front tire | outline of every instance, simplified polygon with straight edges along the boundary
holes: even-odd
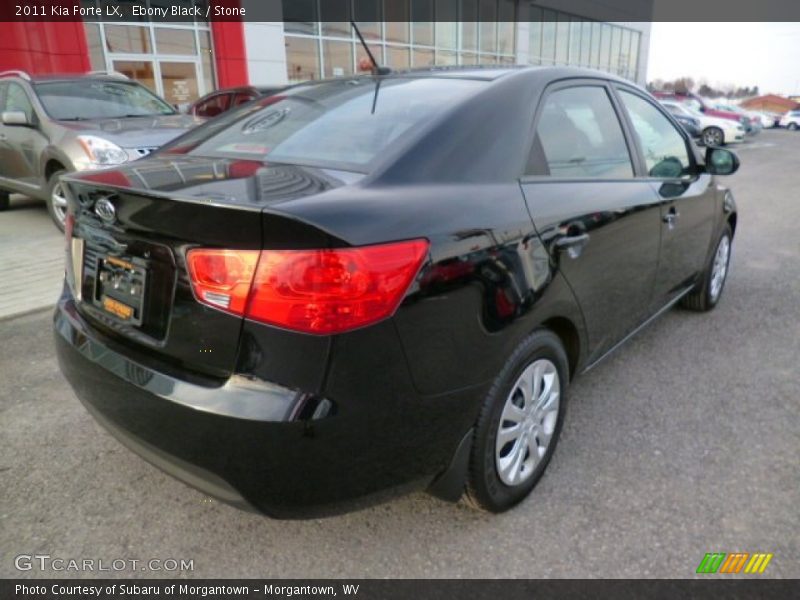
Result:
[[[680,302],[683,307],[693,311],[704,312],[712,310],[718,303],[723,291],[728,274],[732,244],[732,231],[729,224],[726,224],[704,273],[698,288],[686,295]]]
[[[0,211],[6,211],[10,206],[10,196],[8,193],[0,191]]]
[[[562,428],[566,405],[569,376],[568,360],[562,344],[556,335],[546,330],[539,330],[530,335],[517,347],[496,379],[485,399],[476,423],[466,487],[466,500],[473,507],[495,513],[506,511],[527,497],[543,474],[553,454]]]
[[[794,122],[790,122],[788,126],[788,129],[794,131],[796,131],[798,128],[798,124]]]
[[[47,186],[47,200],[46,200],[48,211],[54,223],[59,230],[63,232],[65,228],[65,224],[67,208],[67,202],[60,181],[60,177],[67,172],[64,170],[59,170],[50,175]]]
[[[721,146],[725,144],[724,133],[719,127],[707,127],[702,134],[702,139],[705,146]]]

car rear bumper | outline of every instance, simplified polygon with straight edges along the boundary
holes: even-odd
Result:
[[[55,339],[59,366],[80,400],[101,424],[127,447],[166,472],[206,494],[233,505],[279,518],[304,518],[336,514],[375,503],[407,491],[424,488],[445,468],[470,424],[462,417],[470,411],[452,412],[455,406],[464,405],[465,395],[458,393],[441,397],[422,408],[418,399],[411,400],[407,411],[392,403],[390,409],[355,415],[340,407],[338,415],[300,418],[298,407],[306,395],[273,384],[237,382],[235,377],[220,387],[208,388],[165,375],[134,362],[110,345],[82,319],[67,291],[58,302],[54,317]],[[420,410],[411,414],[412,403]]]

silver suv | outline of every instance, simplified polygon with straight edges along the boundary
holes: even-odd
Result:
[[[58,179],[63,172],[103,168],[141,158],[204,120],[197,117],[179,114],[173,107],[141,85],[119,74],[102,74],[32,77],[21,71],[0,72],[0,211],[9,207],[9,193],[19,193],[46,201],[51,216],[58,227],[63,230],[66,211],[66,203]]]

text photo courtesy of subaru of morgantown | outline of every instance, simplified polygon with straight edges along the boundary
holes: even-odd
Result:
[[[631,594],[647,596],[645,578],[690,595],[779,595],[796,591],[800,424],[797,309],[800,293],[799,203],[800,82],[791,70],[800,54],[800,9],[781,2],[719,22],[721,3],[495,0],[131,0],[85,0],[51,9],[25,2],[0,13],[0,262],[0,456],[0,548],[0,597],[287,596],[525,595],[532,584],[556,598],[576,594],[569,581],[591,578],[599,597],[615,593],[602,579],[619,579]],[[183,590],[170,582],[175,577],[203,579]],[[26,587],[28,578],[50,579],[57,586]],[[74,578],[103,579],[84,589]],[[153,586],[125,587],[144,576]]]

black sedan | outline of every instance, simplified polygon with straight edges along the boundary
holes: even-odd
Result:
[[[465,495],[474,506],[499,513],[525,498],[542,475],[554,451],[564,419],[569,381],[593,366],[660,313],[677,303],[704,312],[718,304],[725,283],[737,217],[733,196],[713,176],[735,172],[739,161],[727,150],[711,148],[701,157],[687,135],[651,96],[626,81],[593,71],[562,68],[432,70],[314,82],[289,89],[277,100],[265,97],[212,120],[132,165],[64,178],[69,202],[67,279],[53,319],[60,367],[85,407],[125,445],[181,480],[227,502],[278,517],[300,517],[338,512],[420,487],[451,501]]]

